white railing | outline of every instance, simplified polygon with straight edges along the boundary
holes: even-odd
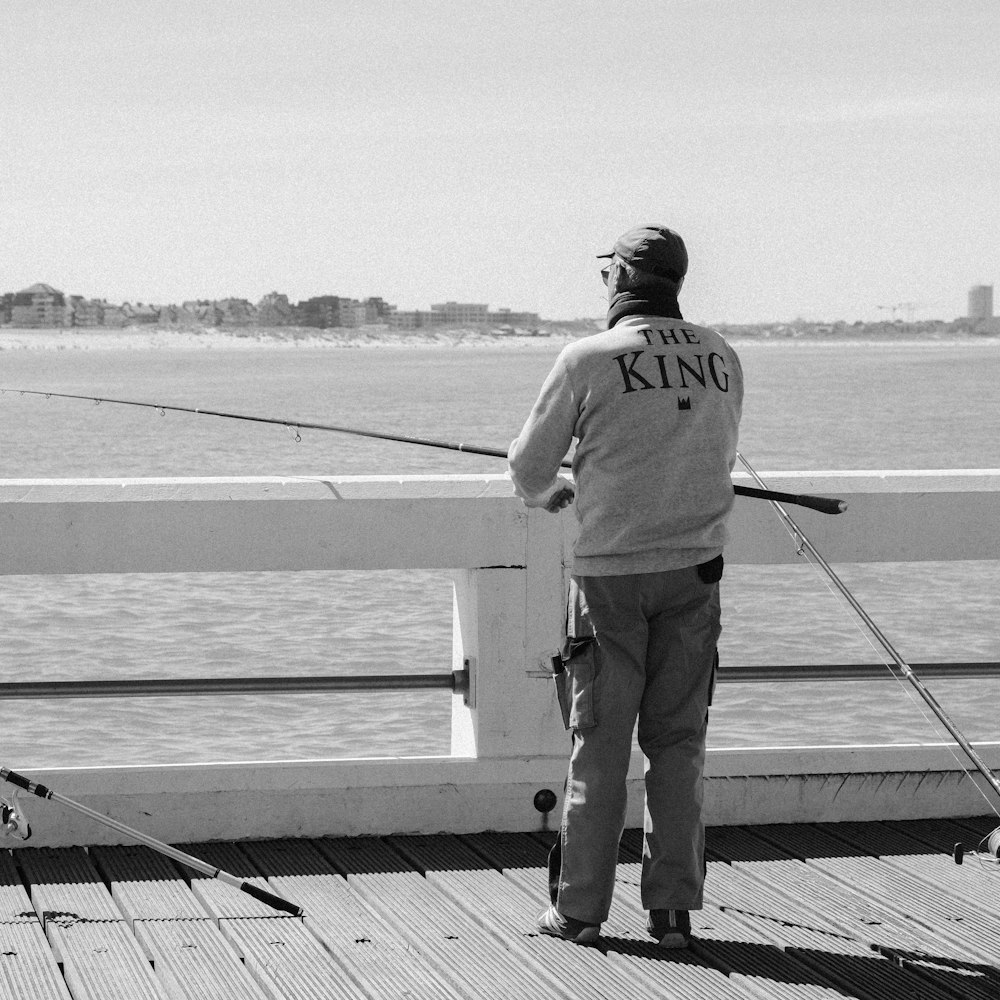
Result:
[[[48,769],[29,776],[167,841],[256,836],[531,829],[547,822],[532,806],[535,790],[561,790],[568,740],[559,720],[547,663],[561,641],[566,564],[575,526],[571,512],[557,517],[523,508],[501,476],[442,476],[0,481],[0,574],[289,571],[436,568],[454,573],[453,671],[468,680],[452,694],[452,739],[449,757]],[[985,810],[983,800],[948,750],[938,745],[710,750],[706,796],[708,819],[715,823],[973,814]],[[772,489],[842,497],[850,507],[840,518],[789,508],[829,563],[1000,558],[1000,470],[953,471],[764,474]],[[764,501],[739,499],[730,522],[729,563],[788,563],[800,561],[785,530]],[[115,836],[49,803],[37,808],[59,810],[58,821],[35,824],[46,835],[32,843],[106,842]],[[978,747],[993,768],[1000,762],[1000,743]],[[642,759],[637,757],[630,775],[639,789]],[[631,821],[641,815],[641,794],[635,794]]]

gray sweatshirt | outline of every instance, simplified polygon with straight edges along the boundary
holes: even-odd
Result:
[[[573,573],[583,576],[619,575],[677,569],[704,562],[720,554],[726,539],[725,522],[735,500],[730,473],[735,462],[743,395],[743,373],[737,354],[718,332],[682,320],[653,316],[628,316],[607,331],[575,341],[561,351],[518,438],[509,446],[508,461],[516,493],[531,506],[542,505],[559,487],[558,468],[576,438],[573,468],[576,491],[575,510],[580,529],[574,552]]]

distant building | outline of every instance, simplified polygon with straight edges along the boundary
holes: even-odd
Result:
[[[340,325],[344,327],[355,328],[363,326],[367,323],[368,308],[365,303],[351,299],[341,301],[340,318]]]
[[[198,324],[207,328],[216,328],[222,325],[223,319],[223,313],[214,300],[189,300],[182,303],[182,309],[194,316]]]
[[[46,284],[38,283],[14,294],[11,305],[11,321],[14,326],[38,328],[63,327],[68,323],[66,298],[62,292]]]
[[[415,329],[417,325],[417,315],[416,311],[406,310],[396,310],[386,317],[387,322],[391,329]]]
[[[394,310],[384,318],[391,328],[405,330],[430,328],[431,326],[440,325],[441,314],[418,310],[408,310],[400,311]]]
[[[329,326],[351,328],[363,325],[364,321],[364,308],[358,301],[343,296],[339,301],[339,305],[333,319]],[[359,323],[359,306],[361,319]]]
[[[389,315],[395,312],[395,306],[388,303],[379,297],[369,297],[364,301],[365,309],[365,323],[370,324],[387,323]]]
[[[993,285],[975,285],[968,292],[968,318],[975,320],[984,319],[991,319],[993,315]]]
[[[446,325],[457,325],[482,324],[487,322],[488,304],[461,303],[450,301],[442,304],[431,304],[431,312],[438,314],[440,322]]]
[[[537,329],[540,324],[539,314],[524,312],[514,312],[508,308],[501,308],[494,312],[487,312],[487,321],[492,324],[531,329]]]
[[[286,295],[274,291],[264,296],[257,304],[257,324],[262,327],[276,327],[290,325],[294,322],[294,310]]]
[[[196,327],[199,321],[197,315],[183,306],[171,304],[160,308],[158,315],[157,325],[163,327],[176,327],[187,328]]]
[[[122,306],[105,302],[102,309],[102,325],[107,328],[120,328],[124,326],[126,321]]]
[[[154,325],[159,321],[160,307],[150,304],[137,303],[133,304],[125,302],[121,308],[125,326]]]
[[[71,326],[85,328],[103,327],[104,303],[99,300],[87,299],[82,296],[70,296],[68,310],[71,316]]]
[[[294,312],[295,325],[322,329],[342,326],[341,317],[341,303],[347,301],[338,296],[317,296],[304,301],[300,301],[295,307]]]
[[[221,325],[227,327],[246,327],[257,324],[257,308],[246,299],[227,298],[222,300],[218,300],[214,303],[221,313]]]

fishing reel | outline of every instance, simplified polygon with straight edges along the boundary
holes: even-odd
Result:
[[[6,799],[0,799],[0,831],[5,836],[12,836],[24,841],[28,840],[31,835],[31,828],[17,801],[16,791],[11,797],[10,802]]]
[[[965,856],[970,855],[974,857],[982,864],[1000,867],[1000,826],[981,839],[976,848],[972,850],[967,849],[962,843],[955,843],[953,851],[953,857],[956,864],[962,864]]]

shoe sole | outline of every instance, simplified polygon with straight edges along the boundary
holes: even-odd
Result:
[[[669,932],[659,939],[658,944],[662,948],[675,950],[687,948],[689,944],[689,939],[679,932]]]
[[[545,927],[539,927],[539,932],[545,935],[578,944],[591,944],[596,943],[599,937],[599,928],[588,928],[579,932],[576,936],[567,935],[555,930],[551,930]]]

